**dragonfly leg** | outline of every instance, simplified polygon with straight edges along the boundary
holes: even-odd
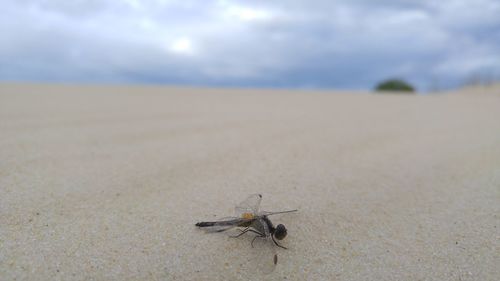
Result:
[[[279,245],[275,239],[274,240],[274,236],[271,236],[272,240],[275,244],[276,245],[279,247],[280,247],[284,249],[288,249],[286,247]]]
[[[249,227],[245,228],[244,230],[238,229],[241,233],[237,235],[233,236],[229,236],[232,238],[237,238],[249,231],[250,231]]]
[[[264,237],[265,235],[262,233],[252,229],[247,230],[249,231],[257,234],[260,236]]]
[[[265,235],[264,235],[260,233],[256,232],[257,233],[259,234],[255,236],[251,242],[252,249],[254,247],[253,244],[255,240],[255,239],[260,238],[265,238]]]
[[[254,247],[253,244],[256,238],[260,237],[262,236],[255,236],[251,242],[251,247],[253,248]]]

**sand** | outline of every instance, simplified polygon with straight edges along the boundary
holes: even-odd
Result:
[[[0,90],[0,275],[2,280],[373,280],[498,280],[500,271],[500,87],[475,95],[473,91],[426,96],[335,92],[208,89],[134,86],[71,86],[2,84]],[[275,216],[272,222],[286,225],[289,235],[281,242],[288,250],[278,249],[279,261],[275,271],[266,275],[255,269],[250,235],[232,239],[221,233],[207,234],[193,226],[196,222],[232,215],[236,204],[252,193],[263,193],[262,210],[300,209],[298,213]]]

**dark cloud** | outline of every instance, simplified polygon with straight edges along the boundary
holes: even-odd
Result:
[[[206,1],[138,0],[112,1],[17,0],[3,3],[4,16],[0,20],[0,80],[156,83],[220,86],[265,87],[295,87],[368,89],[381,80],[390,77],[402,77],[416,84],[418,88],[425,90],[438,84],[442,87],[455,87],[473,75],[487,75],[496,78],[500,76],[500,2],[494,0],[462,1],[370,1],[366,0],[342,1],[222,1],[210,2]]]

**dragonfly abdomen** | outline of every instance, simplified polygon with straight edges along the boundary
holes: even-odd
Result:
[[[195,224],[195,226],[202,227],[214,226],[216,222],[199,222]]]
[[[242,219],[228,219],[230,220],[225,220],[210,222],[199,222],[195,224],[196,226],[201,227],[220,226],[235,226],[242,221],[240,220]]]

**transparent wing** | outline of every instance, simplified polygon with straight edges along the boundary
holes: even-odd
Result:
[[[242,202],[237,205],[236,204],[235,210],[236,216],[239,217],[245,216],[245,214],[249,214],[256,215],[258,212],[262,198],[262,194],[252,194],[246,199]]]
[[[279,211],[274,212],[266,211],[260,211],[258,215],[261,216],[268,216],[278,214],[289,213],[293,212],[297,212],[298,211],[296,208],[295,210]]]

